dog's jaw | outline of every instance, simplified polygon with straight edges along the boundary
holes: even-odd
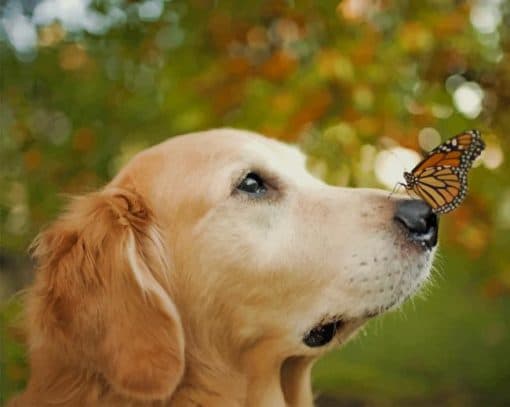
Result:
[[[359,256],[354,253],[352,257],[359,267],[352,272],[343,275],[346,279],[345,286],[340,293],[332,291],[329,295],[335,297],[332,304],[326,305],[321,316],[315,319],[312,326],[307,329],[302,338],[303,343],[309,348],[319,348],[329,344],[336,345],[344,343],[352,334],[358,328],[371,319],[399,307],[425,284],[430,274],[432,263],[436,249],[426,249],[407,242],[403,243],[398,241],[393,245],[395,255],[391,258],[387,256]],[[339,301],[338,297],[343,293],[354,293],[360,301]],[[352,326],[357,326],[353,331]]]
[[[396,308],[419,290],[429,277],[431,268],[434,251],[426,250],[421,254],[409,256],[404,250],[399,259],[395,261],[389,261],[387,270],[374,278],[370,284],[366,284],[365,277],[357,278],[353,278],[349,283],[353,285],[359,285],[365,288],[366,298],[365,308],[359,317],[372,317],[380,314],[386,311]]]

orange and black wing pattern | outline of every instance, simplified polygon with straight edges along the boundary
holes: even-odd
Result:
[[[473,162],[480,154],[485,146],[479,131],[470,130],[459,134],[443,143],[430,152],[427,157],[423,160],[410,172],[405,172],[404,177],[406,182],[405,186],[407,190],[411,191],[429,204],[435,213],[446,213],[456,209],[465,198],[467,191],[467,174]]]

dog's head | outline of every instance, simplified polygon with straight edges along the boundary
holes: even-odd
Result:
[[[294,357],[316,357],[333,344],[342,342],[368,319],[404,302],[428,277],[437,237],[437,218],[423,202],[391,197],[385,191],[330,187],[307,173],[304,156],[293,148],[252,133],[230,130],[217,130],[172,139],[137,155],[103,191],[82,199],[40,239],[35,253],[41,263],[34,324],[39,325],[38,338],[51,336],[62,352],[74,352],[77,359],[88,358],[82,368],[94,370],[122,394],[148,399],[169,397],[181,380],[185,364],[188,379],[199,381],[212,364],[242,371],[257,369],[252,378]],[[164,355],[163,364],[155,355]]]

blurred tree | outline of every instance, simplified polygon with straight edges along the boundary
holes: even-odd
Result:
[[[411,166],[409,150],[425,150],[465,128],[482,129],[488,148],[470,177],[470,194],[464,205],[442,223],[442,243],[448,264],[466,284],[460,304],[468,304],[470,296],[502,306],[507,313],[510,288],[510,186],[508,162],[510,119],[506,109],[510,102],[510,3],[502,0],[427,0],[415,3],[404,0],[282,1],[264,0],[241,3],[231,0],[76,0],[8,1],[1,11],[0,42],[0,160],[3,166],[0,175],[0,248],[11,255],[23,252],[38,230],[54,216],[62,204],[62,194],[83,193],[103,185],[135,152],[177,134],[216,126],[246,127],[289,142],[299,142],[309,155],[309,168],[328,182],[337,185],[390,187],[396,170],[390,159]],[[7,351],[0,359],[0,394],[8,394],[23,383],[22,354],[1,328],[0,338]],[[459,380],[452,394],[467,392],[463,400],[475,400],[468,391],[497,394],[491,400],[503,400],[504,387],[477,386],[478,381],[510,376],[510,367],[495,363],[495,375],[473,376],[456,371]],[[318,369],[318,386],[333,391],[331,377],[341,384],[342,369],[327,374],[330,364]],[[346,384],[359,398],[371,399],[357,385],[367,378],[380,380],[384,373],[374,371],[359,371],[359,381]],[[371,387],[371,395],[396,401],[397,395]],[[427,399],[419,379],[408,396]],[[445,349],[456,340],[452,330],[445,338]],[[498,323],[508,332],[508,319],[500,318]],[[468,269],[472,279],[467,282],[462,269]],[[356,357],[368,357],[354,347]],[[5,319],[14,312],[4,311]],[[388,361],[372,356],[382,364]],[[429,401],[442,395],[432,394]]]

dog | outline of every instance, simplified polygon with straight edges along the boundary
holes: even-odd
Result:
[[[173,138],[139,153],[102,190],[73,199],[66,211],[33,242],[33,254],[36,261],[35,281],[26,294],[26,320],[31,375],[26,390],[12,400],[9,406],[312,406],[314,401],[310,383],[310,371],[316,359],[329,350],[346,342],[365,322],[398,305],[414,293],[428,277],[437,243],[438,223],[436,215],[423,201],[393,196],[382,190],[343,188],[326,185],[306,171],[304,155],[294,148],[252,132],[230,129],[217,129]]]

